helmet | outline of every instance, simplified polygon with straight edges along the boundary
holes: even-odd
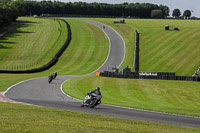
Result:
[[[99,86],[98,88],[97,86],[96,90],[100,90]]]

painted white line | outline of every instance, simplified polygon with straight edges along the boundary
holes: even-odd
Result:
[[[191,118],[195,118],[199,119],[200,117],[189,116],[183,115],[173,114],[162,112],[160,112],[145,110],[133,108],[125,107],[114,105],[101,104],[103,105],[116,107],[128,109],[133,110],[135,110],[147,112],[151,112],[155,113],[164,114],[178,116],[186,117]],[[47,78],[45,77],[38,77],[40,78],[35,78],[22,81],[11,86],[3,93],[3,95],[6,99],[7,97],[5,95],[9,90],[16,86],[25,82],[26,82],[36,79],[43,78]],[[63,84],[71,79],[68,79],[66,80],[61,84],[60,89],[63,94],[72,99],[74,99],[78,101],[82,101],[82,100],[74,98],[75,97],[72,97],[65,93],[64,92],[62,89]],[[112,29],[120,36],[124,43],[124,56],[123,60],[119,66],[123,63],[125,56],[125,43],[123,39],[119,33],[117,32],[111,27],[107,25],[109,27]],[[24,102],[19,102],[12,100],[8,98],[10,100],[15,102],[20,103],[27,105],[31,105],[39,107],[43,107],[41,106],[31,104],[23,103]],[[109,40],[109,46],[110,44],[110,40],[108,36],[104,31],[104,30],[99,27],[105,34]],[[103,65],[97,69],[97,70],[102,67],[105,63],[107,61],[108,57],[107,58]],[[76,76],[78,77],[90,75],[88,74],[86,75]],[[96,22],[99,23],[101,22]],[[109,50],[110,52],[110,47]],[[109,56],[109,51],[108,54]],[[93,73],[96,71],[92,72]],[[75,78],[77,77],[72,77]]]
[[[100,22],[89,20],[90,21],[98,23],[102,25],[103,26],[104,25],[108,27],[113,30],[116,34],[118,34],[121,39],[122,39],[124,46],[124,54],[123,59],[119,66],[116,67],[120,67],[123,62],[125,58],[125,49],[126,49],[125,45],[126,47],[124,39],[122,37],[115,29],[108,25],[104,24]],[[96,26],[102,30],[109,40],[109,43],[111,46],[110,39],[106,33],[103,29],[96,25],[94,26]],[[107,60],[109,56],[110,50],[109,48],[109,52],[106,60],[104,63],[104,64],[101,65],[101,67],[99,67],[96,71],[103,66]],[[95,72],[95,71],[94,70],[94,72]]]
[[[3,96],[8,99],[11,101],[13,101],[13,103],[19,103],[27,105],[32,105],[34,104],[23,103],[25,102],[19,102],[11,99],[7,97],[6,97],[6,93],[14,87],[25,82],[31,81],[32,80],[42,78],[46,78],[44,77],[40,77],[38,78],[34,78],[22,81],[13,85],[8,88],[7,88],[5,92],[3,92]],[[42,106],[35,105],[33,106],[37,106],[40,107]]]
[[[105,31],[98,26],[93,24],[95,26],[102,30],[108,39],[109,41],[109,49],[107,57],[103,64],[97,69],[94,71],[88,74],[85,75],[89,75],[93,73],[94,73],[104,65],[107,61],[109,57],[110,53],[111,45],[111,41],[109,37],[108,36]],[[90,24],[91,24],[91,23],[90,22]]]
[[[140,109],[127,107],[120,106],[116,105],[102,104],[102,105],[111,106],[119,108],[129,109],[130,110],[134,110],[146,112],[150,112],[154,113],[163,114],[177,116],[185,117],[190,118],[194,118],[199,119],[200,117],[192,116],[183,115],[179,114],[175,114],[163,112],[159,112],[147,110]]]
[[[96,21],[88,20],[74,19],[75,20],[82,21],[93,25],[97,27],[104,32],[104,33],[108,39],[109,41],[109,48],[108,55],[106,59],[102,65],[97,69],[94,71],[90,73],[85,75],[85,76],[92,75],[90,74],[94,73],[104,65],[105,65],[105,64],[107,61],[109,57],[110,53],[111,45],[111,41],[106,32],[100,27],[94,24],[87,22],[88,21],[89,21],[101,24],[103,27],[105,25],[106,26],[113,30],[116,34],[118,34],[121,39],[122,39],[124,47],[124,54],[123,59],[120,64],[120,65],[116,67],[120,67],[123,62],[125,58],[125,49],[126,49],[125,45],[126,47],[125,42],[121,35],[114,29],[112,27],[102,23]],[[66,19],[73,19],[71,18],[63,18]]]
[[[99,68],[92,72],[88,74],[82,75],[83,76],[88,76],[92,74],[93,73],[94,73],[104,65],[107,61],[109,57],[110,53],[111,45],[111,41],[109,37],[105,31],[103,29],[96,25],[91,23],[87,22],[88,23],[93,25],[97,27],[102,30],[107,37],[109,41],[109,48],[108,55],[105,61],[104,62]],[[60,89],[63,94],[68,97],[72,99],[74,99],[78,101],[82,101],[82,100],[74,98],[75,97],[72,97],[66,93],[64,92],[62,88],[63,88],[63,84],[71,79],[68,79],[66,80],[61,84]],[[117,67],[121,66],[122,62],[123,63],[125,56],[125,42],[119,33],[111,27],[107,25],[106,26],[108,27],[113,30],[113,31],[119,35],[123,42],[124,46],[124,54],[123,59],[119,66]],[[99,22],[89,20],[89,21],[101,24],[102,26],[106,25]],[[80,20],[78,21],[82,21],[86,22],[87,21],[81,20]],[[78,20],[77,18],[76,20]]]
[[[168,115],[179,116],[193,118],[197,118],[199,119],[200,117],[189,116],[183,115],[174,114],[162,112],[151,111],[147,110],[132,108],[125,107],[121,106],[113,105],[104,104],[102,105],[117,107],[126,109],[135,110],[147,112],[149,112],[161,114],[166,114]],[[124,55],[123,59],[121,63],[118,67],[121,66],[121,65],[123,62],[125,58],[125,51],[126,47],[125,46],[125,42],[121,35],[113,28],[112,27],[105,24],[98,22],[94,21],[92,22],[100,23],[102,26],[105,25],[110,28],[121,37],[122,40],[124,45]],[[98,69],[93,72],[89,74],[84,75],[82,76],[86,76],[89,75],[93,73],[99,69],[105,64],[108,59],[110,52],[111,45],[110,41],[111,43],[110,39],[106,33],[103,29],[96,25],[95,26],[101,29],[107,37],[109,40],[109,50],[107,58],[105,61]],[[73,99],[75,99],[79,101],[83,101],[82,100],[74,98],[63,92],[62,87],[64,83],[70,80],[69,78],[68,80],[64,81],[61,86],[60,88],[63,93],[64,94],[69,97]],[[91,21],[90,19],[89,21]]]
[[[123,42],[124,46],[124,54],[123,59],[121,63],[118,67],[120,67],[123,62],[124,62],[125,56],[125,51],[126,47],[124,39],[122,37],[115,29],[108,25],[105,26],[107,26],[113,30],[113,31],[119,35]],[[98,22],[97,23],[103,24],[101,25],[105,25],[105,24]],[[94,22],[96,22],[95,20]]]
[[[2,94],[6,97],[5,95],[11,88],[23,83],[26,82],[36,79],[42,78],[46,78],[44,77],[37,77],[39,78],[34,78],[22,81],[13,85],[6,89],[6,91]]]
[[[60,88],[61,92],[66,96],[72,99],[74,99],[78,101],[82,101],[82,100],[72,97],[66,93],[64,92],[62,88],[63,88],[63,84],[68,81],[74,78],[70,78],[70,79],[65,80],[61,85]],[[73,77],[75,78],[77,77]],[[80,77],[81,77],[81,76],[80,75]]]

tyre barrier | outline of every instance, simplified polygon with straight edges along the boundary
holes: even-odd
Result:
[[[52,60],[48,63],[42,66],[42,67],[26,70],[17,70],[19,71],[15,70],[0,70],[0,73],[33,73],[40,72],[46,70],[50,68],[56,64],[59,58],[63,53],[70,43],[71,39],[71,33],[72,35],[71,30],[69,23],[63,19],[59,19],[65,22],[67,26],[68,32],[67,40],[66,40],[64,44],[61,48],[56,54]]]
[[[175,73],[160,73],[160,75],[154,76],[140,75],[136,73],[122,74],[112,72],[104,71],[105,72],[100,72],[100,76],[106,77],[121,78],[139,79],[148,79],[163,80],[174,80],[189,81],[195,81],[200,82],[200,77],[186,76],[175,76]]]

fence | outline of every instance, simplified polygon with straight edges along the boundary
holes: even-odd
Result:
[[[196,81],[200,82],[200,77],[186,76],[175,76],[175,73],[157,73],[157,75],[141,75],[138,73],[133,72],[125,74],[115,73],[116,72],[103,71],[105,72],[100,72],[100,76],[108,77],[119,78],[125,78],[140,79],[150,79],[165,80],[175,80],[190,81]]]

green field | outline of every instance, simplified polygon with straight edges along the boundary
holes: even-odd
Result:
[[[109,48],[109,42],[107,38],[101,30],[95,26],[92,25],[81,21],[74,20],[68,19],[67,21],[70,25],[72,32],[72,39],[70,44],[66,51],[63,54],[56,66],[51,68],[50,71],[59,71],[57,72],[63,75],[75,75],[86,74],[90,73],[94,71],[102,65],[107,57]]]
[[[161,20],[155,19],[156,20],[150,19],[126,19],[126,24],[113,24],[113,21],[116,21],[116,19],[92,19],[106,24],[112,27],[121,34],[126,44],[126,56],[124,61],[123,66],[127,66],[132,67],[133,65],[134,35],[136,29],[140,34],[140,71],[151,72],[174,72],[178,75],[183,76],[192,76],[197,69],[199,68],[200,64],[200,44],[199,46],[200,39],[199,37],[200,33],[199,20],[164,20],[166,19]],[[164,31],[165,24],[170,26],[170,31]],[[178,27],[181,31],[171,31],[172,27]]]
[[[19,26],[16,30],[9,34],[4,36],[0,38],[0,44],[5,48],[0,48],[0,62],[1,66],[0,69],[7,70],[21,70],[39,67],[44,65],[45,64],[46,64],[53,58],[56,53],[62,46],[65,41],[67,28],[65,23],[61,20],[57,21],[48,19],[26,18],[22,18],[24,22],[20,24],[22,26]],[[65,38],[64,40],[60,38]]]
[[[200,86],[199,82],[177,81],[155,80],[128,79],[112,78],[97,77],[93,77],[89,76],[90,77],[83,77],[72,79],[66,82],[63,87],[64,92],[70,95],[79,99],[84,99],[85,95],[92,90],[98,86],[101,88],[102,96],[102,103],[107,104],[115,105],[147,110],[163,112],[185,115],[196,116],[200,117],[200,102],[199,104],[200,98]]]
[[[199,59],[198,51],[200,50],[200,46],[198,46],[199,38],[194,39],[196,35],[200,35],[196,28],[198,21],[176,20],[144,20],[140,19],[126,20],[126,24],[113,24],[114,19],[94,19],[100,22],[105,23],[111,26],[116,30],[125,38],[126,46],[126,56],[125,60],[123,64],[131,64],[133,60],[133,56],[129,53],[133,52],[134,32],[136,28],[140,33],[140,71],[152,71],[157,72],[161,71],[168,72],[176,72],[177,75],[189,75],[189,70],[191,75],[198,67],[195,70],[194,67],[199,65],[200,61],[192,62]],[[180,114],[190,115],[195,116],[200,116],[199,100],[200,93],[198,88],[200,86],[198,82],[184,82],[176,81],[144,80],[122,79],[109,79],[105,78],[83,77],[84,78],[73,79],[69,81],[64,84],[64,91],[68,94],[83,100],[85,94],[89,91],[93,89],[97,86],[101,86],[103,89],[103,94],[105,95],[103,99],[104,103],[149,110]],[[164,25],[172,23],[176,26],[179,27],[180,31],[164,31]],[[176,54],[180,57],[179,53],[183,54],[183,59],[172,58],[170,54]],[[186,33],[190,28],[195,34],[190,37],[184,37],[190,33]],[[169,65],[172,60],[177,60],[175,61],[172,69],[165,66]],[[181,66],[181,68],[179,62],[184,65],[183,61],[188,63],[189,67]],[[165,49],[163,47],[169,45],[173,45],[173,49]],[[165,59],[167,60],[164,66],[160,65],[156,66],[156,64],[160,64]],[[190,41],[191,45],[195,45],[195,47],[184,46]],[[150,60],[155,60],[153,65],[150,61],[148,65],[146,62]],[[193,60],[188,58],[184,58],[184,56],[192,56]],[[194,51],[194,53],[188,53],[188,49]],[[165,39],[161,37],[165,35],[165,38],[174,38],[172,39]],[[169,56],[169,58],[161,58],[165,55]],[[153,56],[149,56],[154,53],[151,51],[156,51]],[[112,97],[109,99],[105,97],[111,96]],[[178,40],[180,35],[181,41]],[[178,52],[174,52],[178,50],[177,49],[181,50]],[[179,44],[182,47],[178,47]],[[164,53],[167,51],[168,54]]]
[[[83,78],[79,78],[68,81],[64,86],[69,94],[82,99],[89,90],[94,89],[97,85],[102,88],[103,98],[103,103],[107,103],[114,104],[119,103],[118,105],[130,107],[146,109],[167,112],[172,109],[172,113],[176,113],[178,109],[184,109],[180,114],[199,116],[199,105],[197,102],[199,99],[198,83],[194,82],[178,82],[149,80],[115,79],[110,79],[98,77],[87,77]],[[30,106],[5,103],[0,102],[0,128],[2,132],[81,132],[79,131],[95,132],[153,132],[151,133],[159,132],[200,132],[198,129],[186,128],[182,128],[178,127],[139,121],[127,120],[97,115],[93,115],[63,110]],[[71,26],[72,32],[72,41],[55,66],[48,70],[43,72],[32,74],[0,74],[0,91],[4,91],[10,86],[25,79],[29,79],[34,77],[49,76],[52,72],[57,71],[58,75],[85,74],[92,72],[98,68],[105,61],[108,51],[108,40],[102,31],[93,25],[74,20],[67,20]],[[148,27],[154,28],[155,29],[164,30],[164,26],[161,24],[160,29],[156,25],[150,26],[150,22],[146,24],[146,21],[161,22],[166,20],[127,20],[127,24],[123,25],[124,24],[115,25],[112,23],[114,19],[93,19],[107,24],[113,27],[122,35],[126,43],[126,57],[123,66],[127,65],[131,66],[133,61],[133,54],[134,30],[138,29],[141,34],[141,41],[145,35],[143,31]],[[16,34],[17,38],[19,33],[14,31],[11,35],[6,38],[3,42],[10,41],[11,43],[12,34]],[[32,24],[23,27],[19,27],[22,31],[26,28],[31,29]],[[50,21],[59,26],[56,21],[46,19],[43,21]],[[196,21],[183,21],[183,23],[196,23]],[[37,50],[33,50],[37,56],[41,52]],[[24,19],[31,19],[27,21],[36,21],[36,19],[28,18],[21,18]],[[132,96],[133,93],[138,96],[131,98],[126,96]],[[108,96],[113,93],[115,94],[109,100]],[[34,30],[32,29],[26,34],[31,34]],[[39,23],[35,23],[40,27],[43,22]],[[175,31],[167,31],[166,34],[170,32],[175,34]],[[65,36],[58,39],[65,40]],[[141,45],[140,54],[142,53],[142,43]],[[117,98],[124,99],[120,102]],[[171,23],[175,20],[167,20]],[[12,49],[17,51],[13,45]],[[53,57],[53,53],[48,55]],[[160,106],[155,106],[158,102]],[[96,121],[98,125],[93,125]],[[160,97],[161,94],[166,97]],[[56,41],[57,37],[52,40]],[[25,35],[21,33],[21,37]],[[16,47],[18,44],[16,39]],[[192,97],[188,95],[192,93]],[[161,103],[157,101],[161,99]],[[8,55],[13,54],[8,52]],[[31,60],[34,58],[31,55]],[[192,112],[188,114],[189,110]],[[197,50],[194,47],[193,50]],[[40,36],[34,38],[39,38]]]
[[[42,132],[55,133],[55,132],[64,133],[68,132],[73,133],[87,132],[114,133],[123,133],[121,132],[130,133],[146,132],[151,133],[195,133],[200,132],[200,129],[195,129],[161,124],[142,121],[136,121],[116,118],[97,115],[87,114],[78,112],[56,109],[47,108],[43,107],[39,107],[24,105],[15,105],[8,103],[0,103],[0,132],[11,133],[15,132],[16,133]]]
[[[71,27],[72,33],[72,40],[69,46],[60,58],[57,64],[48,70],[47,70],[43,72],[32,74],[0,74],[0,91],[4,91],[10,86],[20,81],[34,77],[48,76],[52,73],[56,71],[57,71],[59,75],[66,75],[75,74],[73,75],[85,74],[93,72],[95,70],[100,67],[107,57],[109,44],[108,43],[108,39],[100,29],[90,24],[85,23],[80,21],[71,20],[67,20],[69,23]],[[62,36],[60,41],[65,41],[67,36],[66,32],[66,28],[65,31],[65,36]],[[15,31],[11,34],[18,34]],[[53,20],[48,20],[44,19],[44,21],[51,21]],[[31,19],[28,21],[32,21],[36,19]],[[24,20],[29,19],[27,18],[23,18]],[[96,36],[101,36],[97,39]],[[30,59],[33,60],[34,56]],[[40,50],[36,52],[40,53]],[[49,53],[49,54],[53,56],[53,54]]]

